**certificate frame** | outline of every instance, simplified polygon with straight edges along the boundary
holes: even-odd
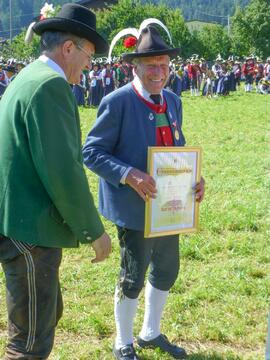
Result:
[[[197,232],[199,223],[199,204],[196,200],[196,195],[193,188],[196,183],[200,181],[201,175],[201,165],[202,151],[201,147],[183,147],[173,146],[171,147],[148,147],[148,174],[152,176],[156,182],[158,192],[156,199],[147,198],[145,205],[145,222],[144,237],[148,238],[164,236],[176,234]],[[178,186],[181,191],[177,192]]]

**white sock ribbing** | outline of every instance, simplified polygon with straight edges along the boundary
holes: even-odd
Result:
[[[129,298],[124,296],[120,300],[119,294],[119,290],[117,286],[115,290],[114,303],[114,311],[116,327],[116,331],[115,348],[119,349],[124,346],[133,343],[133,321],[136,314],[137,307],[138,303],[138,298],[134,299]]]
[[[140,336],[143,340],[148,341],[153,339],[160,335],[160,323],[163,311],[169,291],[163,291],[155,288],[147,281],[145,292],[145,312],[143,326],[141,331]]]

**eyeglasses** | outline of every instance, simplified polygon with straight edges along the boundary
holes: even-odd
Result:
[[[76,47],[85,54],[88,58],[89,62],[93,61],[92,60],[92,55],[93,55],[92,53],[90,54],[87,53],[83,47],[78,44],[75,43]]]

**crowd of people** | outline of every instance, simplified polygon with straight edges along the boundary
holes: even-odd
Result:
[[[248,56],[241,61],[239,57],[230,56],[226,61],[219,54],[214,61],[207,61],[195,53],[188,59],[184,60],[179,57],[171,60],[170,67],[170,75],[166,87],[179,96],[181,96],[182,91],[190,91],[191,96],[198,96],[200,95],[209,97],[226,96],[231,92],[239,89],[241,82],[244,82],[244,92],[250,92],[255,91],[261,94],[270,94],[270,56],[264,61],[260,58],[253,55]],[[81,75],[80,83],[72,85],[72,90],[79,106],[98,106],[104,96],[130,82],[133,80],[133,66],[129,64],[122,59],[116,59],[112,62],[108,62],[106,58],[102,57],[93,61],[88,70],[84,70]],[[0,97],[4,92],[9,83],[13,80],[16,75],[27,63],[11,59],[6,62],[0,60]]]
[[[170,65],[170,75],[166,87],[179,96],[181,96],[182,91],[190,90],[191,96],[197,96],[201,95],[211,97],[223,95],[227,95],[232,91],[236,91],[240,86],[241,81],[245,82],[244,89],[248,93],[255,89],[257,93],[266,94],[270,94],[270,56],[265,62],[261,59],[252,55],[245,58],[244,62],[240,62],[239,58],[231,56],[226,60],[222,59],[220,55],[212,63],[194,54],[191,58],[184,61],[181,58],[173,59]],[[103,96],[124,85],[133,80],[133,70],[131,65],[122,60],[116,61],[112,64],[103,59],[98,59],[93,65],[92,70],[84,72],[81,76],[81,81],[79,85],[74,85],[73,91],[79,105],[88,105],[98,106]]]

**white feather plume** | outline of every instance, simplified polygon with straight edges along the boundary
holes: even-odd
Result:
[[[31,43],[32,39],[34,34],[33,29],[32,29],[36,22],[32,22],[29,26],[26,33],[24,41],[25,41],[25,45],[26,43],[27,45]]]
[[[167,27],[159,20],[155,18],[147,18],[149,19],[145,19],[141,24],[139,30],[139,35],[141,34],[142,30],[146,28],[149,24],[157,24],[163,28],[166,32],[169,38],[171,46],[172,44],[172,39],[169,31]]]
[[[110,63],[111,59],[111,56],[113,48],[118,40],[122,37],[128,35],[132,35],[138,39],[139,35],[139,33],[137,29],[135,28],[127,28],[120,31],[120,32],[116,34],[112,41],[110,45],[108,56],[108,60]]]

